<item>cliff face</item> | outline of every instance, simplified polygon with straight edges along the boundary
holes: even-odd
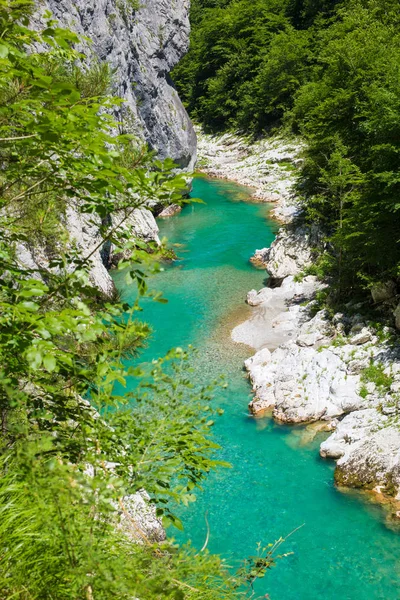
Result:
[[[112,71],[113,94],[125,99],[117,117],[123,133],[133,133],[155,150],[160,159],[171,158],[184,170],[192,171],[196,160],[196,135],[190,120],[169,77],[169,73],[188,49],[190,28],[189,19],[190,0],[41,0],[32,24],[37,27],[44,23],[43,13],[48,10],[60,24],[87,38],[80,49],[90,63],[94,55],[101,61],[108,61]],[[70,235],[71,242],[81,248],[85,254],[97,246],[100,240],[98,219],[81,216],[78,211],[69,208],[64,224]],[[132,236],[159,243],[157,223],[149,209],[137,210],[126,225]],[[104,263],[110,261],[112,249],[108,249],[106,262],[104,251],[93,254],[90,278],[93,284],[107,296],[113,293],[113,283]],[[48,261],[45,249],[32,248],[27,245],[18,249],[20,262],[33,269],[37,266],[45,266]]]
[[[188,116],[169,77],[169,73],[187,51],[190,31],[189,16],[190,0],[45,0],[40,6],[40,13],[49,9],[60,24],[93,41],[82,49],[85,54],[94,53],[102,61],[108,61],[113,71],[113,92],[126,100],[120,115],[125,128],[134,132],[155,150],[160,158],[170,157],[183,168],[192,169],[196,159],[196,135]]]

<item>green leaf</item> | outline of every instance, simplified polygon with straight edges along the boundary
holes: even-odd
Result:
[[[18,305],[29,311],[34,312],[36,312],[40,309],[39,304],[36,303],[31,301],[26,301],[22,302]]]
[[[56,369],[56,360],[54,356],[47,354],[49,355],[45,355],[43,359],[43,364],[47,371],[52,372]]]

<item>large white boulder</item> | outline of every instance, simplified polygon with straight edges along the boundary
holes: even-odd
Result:
[[[313,422],[321,420],[329,420],[364,406],[365,402],[358,394],[360,379],[359,375],[348,375],[346,363],[329,349],[324,349],[320,352],[311,347],[301,347],[292,341],[275,350],[264,367],[249,365],[248,367],[256,398],[250,404],[250,410],[254,413],[273,407],[273,415],[277,420],[290,423]]]
[[[305,226],[295,228],[281,229],[275,240],[267,251],[263,252],[263,261],[270,276],[274,279],[284,279],[285,277],[297,275],[312,264],[313,260],[313,247],[319,243],[320,233],[316,227],[309,228]]]
[[[393,496],[398,496],[400,487],[400,431],[396,423],[396,416],[387,416],[375,408],[370,408],[351,413],[339,422],[336,430],[326,441],[321,444],[320,451],[321,456],[338,459],[335,477],[337,484],[354,487],[373,488],[381,485],[386,492]]]
[[[233,329],[231,336],[235,342],[245,344],[257,350],[266,347],[273,349],[283,342],[296,337],[303,322],[309,319],[307,310],[303,303],[313,297],[316,291],[322,287],[313,276],[309,276],[300,281],[295,281],[293,277],[286,278],[280,287],[272,288],[264,288],[258,292],[254,289],[247,294],[247,303],[256,308],[248,320]]]

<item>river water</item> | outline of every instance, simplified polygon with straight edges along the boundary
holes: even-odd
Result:
[[[239,564],[241,558],[255,554],[257,543],[267,544],[303,525],[283,546],[282,552],[292,553],[277,564],[258,585],[257,592],[270,595],[271,600],[394,600],[400,598],[400,536],[385,526],[383,510],[369,503],[358,493],[338,493],[333,484],[333,463],[319,459],[318,448],[321,438],[314,439],[305,428],[278,426],[268,419],[254,420],[248,416],[247,405],[251,390],[243,369],[243,360],[252,354],[251,349],[231,342],[230,333],[233,327],[246,319],[251,310],[244,302],[247,290],[262,288],[265,273],[251,266],[248,260],[256,248],[266,247],[273,241],[276,227],[268,217],[268,206],[249,202],[249,190],[230,183],[201,178],[194,182],[193,196],[202,198],[206,204],[188,205],[179,216],[160,222],[161,232],[175,247],[179,259],[151,279],[151,288],[161,291],[169,302],[165,305],[144,299],[141,317],[154,327],[154,335],[141,360],[148,360],[161,356],[172,347],[194,345],[199,351],[194,377],[201,381],[209,381],[222,372],[229,384],[228,390],[218,395],[217,401],[225,411],[215,426],[216,441],[221,445],[220,458],[231,463],[232,468],[210,475],[196,503],[179,511],[185,527],[183,535],[169,532],[181,541],[190,540],[199,548],[203,545],[207,531],[205,516],[207,512],[210,529],[209,550],[227,557],[232,565]],[[136,293],[124,287],[122,274],[115,274],[115,280],[125,300],[135,300]]]

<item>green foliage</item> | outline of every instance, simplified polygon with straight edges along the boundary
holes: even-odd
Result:
[[[240,588],[247,578],[231,576],[221,559],[168,543],[155,545],[148,539],[133,515],[128,518],[131,531],[126,532],[120,523],[126,497],[145,488],[164,523],[181,526],[174,512],[177,503],[190,503],[208,471],[222,465],[215,458],[211,432],[214,422],[213,385],[198,390],[192,385],[187,353],[177,348],[145,372],[134,360],[151,331],[137,319],[138,306],[101,298],[90,282],[91,257],[109,243],[125,258],[118,266],[126,271],[126,281],[137,286],[139,298],[147,293],[146,274],[159,255],[146,253],[147,245],[133,238],[127,223],[132,212],[149,200],[157,205],[180,201],[185,180],[173,174],[173,164],[158,162],[130,136],[112,136],[117,129],[111,111],[123,101],[105,96],[109,82],[109,70],[101,65],[79,70],[81,56],[72,48],[79,38],[50,20],[43,32],[29,30],[30,3],[24,0],[0,0],[0,159],[0,365],[0,594],[1,598],[75,600],[185,598],[208,599],[248,597]],[[67,216],[71,210],[85,223],[97,227],[99,243],[92,249],[77,248],[68,235]],[[272,558],[263,565],[264,571],[272,565]],[[132,530],[141,541],[133,544]],[[37,45],[47,51],[36,52]],[[159,294],[153,300],[164,301]]]
[[[109,64],[105,62],[101,63],[94,60],[90,66],[90,67],[83,69],[73,65],[67,75],[67,76],[62,79],[72,82],[83,98],[100,98],[105,96],[109,93],[112,81],[112,77]]]
[[[394,0],[352,0],[348,2],[327,0],[287,0],[278,3],[273,0],[233,0],[226,2],[195,0],[192,12],[192,48],[174,72],[178,88],[191,114],[208,129],[241,129],[254,135],[265,133],[278,124],[289,126],[304,136],[308,146],[298,188],[309,220],[320,224],[325,229],[329,258],[323,262],[322,276],[329,276],[338,299],[352,295],[378,281],[397,280],[400,272],[399,215],[399,189],[400,89],[399,85],[400,43],[398,2]]]
[[[348,7],[339,11],[337,20],[321,37],[321,47],[315,72],[315,78],[301,89],[297,99],[294,113],[309,141],[308,157],[303,173],[303,190],[306,194],[306,206],[311,219],[320,221],[330,231],[336,259],[332,271],[341,295],[380,278],[396,277],[400,258],[397,241],[398,221],[397,203],[398,187],[398,144],[396,140],[397,117],[400,98],[398,71],[400,40],[397,32],[398,14],[389,3],[369,2],[366,7],[354,2]]]
[[[0,587],[2,598],[32,598],[65,600],[94,598],[107,600],[112,597],[127,599],[135,597],[151,600],[167,598],[176,599],[196,598],[204,600],[238,598],[245,596],[235,591],[235,583],[228,574],[227,567],[220,559],[205,552],[197,553],[190,547],[179,548],[171,543],[154,544],[144,537],[141,544],[131,542],[129,525],[137,538],[137,524],[128,522],[127,531],[118,530],[116,516],[124,510],[124,499],[119,501],[117,511],[115,507],[117,494],[123,494],[123,482],[116,476],[111,477],[104,469],[98,468],[90,479],[79,468],[55,458],[39,459],[31,450],[21,452],[15,460],[7,465],[8,474],[0,479],[0,540],[8,540],[1,545],[2,567],[0,571]]]
[[[195,0],[192,4],[192,29],[191,46],[188,54],[174,70],[173,76],[182,97],[192,115],[210,129],[241,128],[256,134],[279,123],[286,112],[292,108],[294,96],[300,86],[307,81],[314,54],[315,36],[313,29],[302,28],[305,20],[311,25],[320,13],[329,15],[333,7],[331,2],[326,6],[320,1],[314,3],[270,0],[241,0],[219,1]]]
[[[364,383],[371,382],[375,384],[380,392],[389,391],[390,387],[393,382],[393,378],[388,375],[384,373],[385,368],[383,364],[379,363],[374,363],[371,361],[370,365],[365,369],[363,371],[361,375],[361,381]]]
[[[215,129],[227,127],[246,126],[264,118],[265,109],[262,117],[257,113],[260,109],[258,89],[260,82],[259,74],[263,69],[272,73],[284,52],[277,41],[272,57],[268,59],[267,50],[274,36],[282,32],[281,45],[285,45],[284,41],[287,24],[281,3],[274,0],[259,0],[251,2],[244,0],[211,3],[196,0],[193,7],[193,31],[190,51],[173,73],[181,96],[187,104],[190,112],[208,127]],[[284,93],[280,94],[280,89],[271,90],[271,98],[277,96],[283,101]],[[291,69],[293,53],[289,54],[286,63]],[[269,119],[275,119],[275,107]],[[294,83],[287,80],[285,84],[290,85]]]

